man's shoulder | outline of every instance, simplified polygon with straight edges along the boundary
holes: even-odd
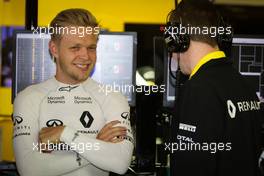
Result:
[[[105,86],[104,85],[91,78],[88,78],[85,82],[85,88],[90,90],[91,91],[95,91],[96,93],[96,90],[101,89],[101,87]]]
[[[30,98],[31,99],[37,100],[38,99],[42,99],[40,98],[44,96],[54,87],[52,79],[49,79],[45,81],[40,83],[31,85],[27,87],[21,91],[17,94],[16,99],[20,99],[25,100]]]
[[[208,87],[213,86],[222,87],[231,82],[231,86],[233,81],[237,82],[241,82],[242,77],[236,69],[232,66],[232,62],[227,58],[224,58],[220,59],[212,60],[202,66],[198,71],[191,79],[191,83],[194,84],[199,84],[197,85]]]
[[[220,60],[216,60],[209,63],[198,72],[198,74],[193,77],[189,82],[188,88],[193,92],[197,92],[206,96],[210,93],[217,95],[222,98],[226,101],[226,99],[231,99],[236,97],[243,98],[241,97],[255,98],[256,94],[254,90],[251,85],[249,85],[245,78],[233,67],[230,61],[226,60]]]
[[[115,91],[113,85],[106,84],[102,84],[90,78],[89,79],[86,85],[85,86],[86,90],[90,93],[101,103],[105,102],[108,98],[108,100],[111,99],[113,101],[117,101],[115,100],[122,101],[127,101],[125,97],[121,92]]]

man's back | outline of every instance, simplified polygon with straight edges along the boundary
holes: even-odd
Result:
[[[202,148],[198,151],[190,150],[177,152],[175,155],[176,166],[175,173],[203,175],[219,175],[223,176],[234,175],[257,175],[257,163],[260,152],[260,124],[259,120],[260,116],[258,100],[253,90],[248,86],[243,78],[238,72],[234,70],[230,62],[225,58],[210,61],[202,66],[198,71],[184,86],[182,94],[180,98],[180,106],[179,110],[180,116],[180,127],[184,124],[195,126],[195,131],[190,132],[181,127],[178,131],[178,138],[185,143],[189,142],[182,140],[188,137],[191,142],[201,144]],[[186,165],[194,169],[187,170]]]

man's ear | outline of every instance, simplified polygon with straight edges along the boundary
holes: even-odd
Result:
[[[56,58],[58,58],[58,44],[52,40],[50,40],[49,43],[49,50],[52,56]]]

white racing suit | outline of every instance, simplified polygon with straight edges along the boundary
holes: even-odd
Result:
[[[129,111],[129,106],[124,96],[119,93],[107,93],[105,88],[93,80],[89,78],[83,83],[76,85],[69,85],[58,82],[55,78],[52,78],[40,84],[30,86],[18,94],[14,103],[14,112],[13,116],[14,126],[13,139],[16,162],[18,170],[21,176],[55,176],[59,175],[70,176],[104,176],[109,175],[109,171],[121,174],[125,173],[130,164],[133,148],[133,137],[130,124]],[[65,126],[60,139],[63,142],[61,146],[57,145],[55,149],[50,153],[44,153],[40,152],[40,146],[38,142],[39,131],[44,127],[52,127],[61,125]],[[122,142],[116,143],[105,142],[95,139],[98,133],[107,122],[118,120],[121,122],[118,126],[123,126],[127,128],[127,134]]]

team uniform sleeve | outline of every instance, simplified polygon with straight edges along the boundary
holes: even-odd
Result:
[[[38,149],[38,136],[39,132],[38,117],[39,108],[38,110],[39,103],[33,100],[38,99],[38,96],[30,96],[18,95],[14,103],[14,110],[13,119],[14,123],[13,136],[13,144],[16,162],[17,168],[21,176],[37,175],[40,176],[53,176],[65,174],[83,167],[90,163],[84,159],[82,164],[76,162],[76,153],[69,151],[64,151],[62,155],[50,153],[41,153]]]
[[[83,150],[77,148],[74,150],[81,155],[94,165],[99,168],[103,170],[114,172],[120,174],[124,174],[127,170],[130,164],[133,150],[133,137],[131,129],[130,121],[129,116],[129,106],[126,99],[121,94],[117,93],[110,93],[107,97],[103,103],[102,108],[104,115],[106,119],[106,123],[116,120],[118,120],[121,122],[121,126],[127,127],[127,135],[123,141],[118,143],[105,142],[103,141],[88,137],[82,134],[76,133],[76,131],[66,126],[61,136],[61,141],[65,142],[66,144],[71,145],[78,146],[88,144],[93,144],[93,147],[83,151]]]
[[[180,122],[179,125],[174,143],[175,144],[171,144],[171,149],[174,149],[173,153],[173,157],[174,173],[180,176],[202,175],[205,176],[215,175],[217,154],[216,145],[223,142],[218,140],[222,133],[222,124],[221,120],[224,112],[221,109],[222,106],[217,99],[217,97],[214,92],[210,89],[198,86],[193,86],[186,89],[184,95],[181,99],[178,110]],[[225,144],[220,144],[223,149],[223,145],[226,149],[230,148]]]

